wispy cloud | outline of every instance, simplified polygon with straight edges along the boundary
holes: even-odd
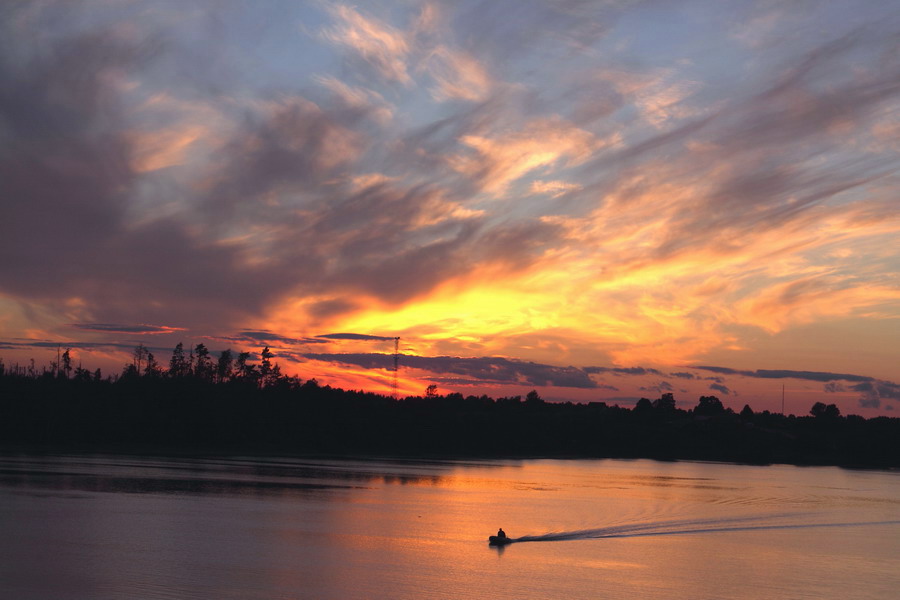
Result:
[[[330,9],[338,24],[324,30],[322,34],[326,39],[346,47],[362,59],[387,80],[408,84],[411,80],[407,70],[406,58],[409,51],[409,44],[404,34],[384,21],[362,13],[350,6],[339,4]]]
[[[452,50],[444,46],[439,46],[432,51],[423,64],[428,73],[435,81],[435,85],[430,92],[437,101],[458,99],[472,101],[480,101],[485,99],[489,93],[493,83],[484,66],[473,57],[464,52]]]
[[[466,135],[459,140],[474,151],[459,154],[451,158],[453,168],[479,183],[480,189],[493,194],[502,194],[512,182],[536,169],[548,167],[560,161],[567,165],[576,165],[589,158],[596,149],[608,145],[610,141],[597,140],[592,134],[560,119],[552,118],[532,121],[518,131],[493,137],[478,135]]]

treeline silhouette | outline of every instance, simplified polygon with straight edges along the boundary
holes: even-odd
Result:
[[[454,457],[596,457],[712,460],[761,464],[780,463],[883,467],[900,467],[900,418],[843,416],[836,405],[817,402],[806,417],[754,411],[748,406],[736,414],[714,396],[703,396],[691,411],[678,408],[672,393],[653,400],[642,398],[632,409],[600,403],[546,403],[535,390],[522,397],[441,395],[430,385],[422,396],[399,399],[368,392],[345,390],[282,374],[268,347],[251,363],[251,353],[224,351],[214,360],[202,343],[187,352],[178,344],[165,370],[143,346],[136,347],[132,361],[121,373],[105,377],[99,372],[73,366],[68,350],[48,368],[0,364],[0,444],[5,451],[58,451],[176,453],[269,453]]]

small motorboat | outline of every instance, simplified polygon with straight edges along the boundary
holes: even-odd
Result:
[[[513,539],[508,537],[502,537],[494,535],[489,536],[489,545],[496,546],[502,546],[513,542]]]

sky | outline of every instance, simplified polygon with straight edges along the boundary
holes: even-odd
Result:
[[[781,411],[804,415],[814,402],[835,403],[844,414],[897,415],[900,383],[900,6],[891,2],[555,0],[307,2],[82,0],[4,2],[0,8],[0,356],[6,364],[50,364],[61,346],[86,367],[118,372],[142,343],[165,365],[176,343],[257,352],[267,344],[284,372],[346,388],[391,393],[394,337],[400,337],[399,394],[422,394],[431,383],[442,393],[506,396],[536,390],[547,400],[620,404],[671,392],[683,409],[712,394],[730,408]]]

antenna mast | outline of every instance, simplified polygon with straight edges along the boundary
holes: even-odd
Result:
[[[782,405],[781,412],[782,416],[784,416],[785,402],[785,387],[783,383],[782,390]]]
[[[399,359],[400,358],[399,351],[399,345],[400,337],[394,337],[393,371],[392,386],[392,395],[394,399],[397,399],[398,393],[398,381]]]

